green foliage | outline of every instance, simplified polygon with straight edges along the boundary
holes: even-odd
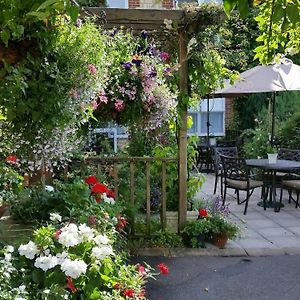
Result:
[[[221,215],[219,214],[213,214],[213,215],[210,219],[210,232],[213,233],[226,233],[226,234],[229,239],[233,239],[236,238],[238,233],[239,233],[240,229],[236,224],[230,221]]]
[[[287,122],[283,124],[281,128],[279,130],[278,138],[282,147],[286,147],[292,149],[299,149],[300,147],[300,113],[299,111],[290,117],[290,118]]]

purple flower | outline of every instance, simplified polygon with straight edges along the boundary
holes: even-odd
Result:
[[[141,61],[142,61],[140,57],[141,56],[135,55],[134,55],[132,59],[132,63],[133,63],[137,66],[139,67],[141,65]]]
[[[132,66],[133,66],[131,62],[125,62],[121,63],[123,65],[121,66],[125,68],[125,70],[130,70]]]
[[[144,31],[141,32],[141,36],[144,40],[145,39],[149,38],[149,33],[148,32],[144,30]]]
[[[157,73],[157,72],[154,67],[152,67],[149,72],[148,75],[149,79],[150,78],[156,77]]]
[[[78,17],[76,21],[76,25],[79,29],[80,28],[82,24],[82,20],[79,18]]]
[[[164,61],[168,60],[170,57],[170,55],[166,52],[161,52],[160,54],[160,58]]]
[[[124,101],[123,101],[119,99],[117,99],[115,103],[115,108],[118,112],[124,109],[125,106]]]

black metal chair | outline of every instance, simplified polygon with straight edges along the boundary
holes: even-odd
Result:
[[[213,161],[212,157],[211,148],[209,145],[203,145],[199,144],[197,148],[198,154],[197,152],[197,157],[196,161],[197,167],[199,170],[200,171],[206,171],[208,172],[212,170],[213,168]]]
[[[221,141],[217,140],[216,145],[216,147],[236,147],[237,145],[237,141],[232,140],[230,141]]]
[[[283,190],[284,189],[286,189],[288,191],[289,197],[289,204],[292,200],[296,203],[296,207],[297,209],[299,205],[300,187],[300,178],[299,176],[295,176],[294,179],[290,177],[289,179],[283,180],[281,181],[281,185],[280,202],[282,202]],[[296,194],[296,200],[293,196],[293,190]]]
[[[218,183],[218,179],[220,178],[221,190],[221,195],[223,195],[223,170],[221,160],[221,154],[222,156],[233,157],[238,157],[238,151],[237,147],[215,147],[214,150],[214,162],[215,176],[214,191],[214,195],[216,192]]]
[[[225,204],[226,196],[227,189],[230,188],[236,190],[237,196],[237,203],[240,204],[245,203],[244,214],[246,216],[248,205],[249,199],[254,189],[263,186],[263,182],[258,180],[252,179],[255,175],[251,175],[250,168],[248,167],[244,158],[229,157],[225,156],[221,156],[221,160],[223,169],[224,189],[223,204]],[[246,191],[246,196],[244,200],[240,200],[240,191]],[[264,209],[266,209],[266,199],[264,196]]]

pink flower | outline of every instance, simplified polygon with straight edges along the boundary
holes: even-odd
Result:
[[[160,54],[160,58],[165,61],[168,60],[170,56],[169,55],[167,52],[161,52]]]
[[[98,104],[96,100],[94,100],[91,102],[93,110],[96,110],[98,106]]]
[[[117,99],[115,103],[115,108],[118,112],[123,110],[125,106],[124,101],[123,101],[119,99]]]
[[[87,66],[89,72],[93,75],[95,75],[97,72],[97,68],[94,66],[96,65],[90,64]]]
[[[147,273],[144,266],[139,264],[137,264],[137,269],[139,273],[141,276],[145,276]]]
[[[71,97],[75,99],[76,98],[78,97],[78,93],[75,89],[71,89],[70,92],[69,91]]]

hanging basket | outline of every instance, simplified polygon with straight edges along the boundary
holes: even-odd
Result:
[[[212,236],[212,241],[213,245],[214,245],[221,249],[225,248],[226,244],[228,240],[228,237],[226,233],[213,233]]]

